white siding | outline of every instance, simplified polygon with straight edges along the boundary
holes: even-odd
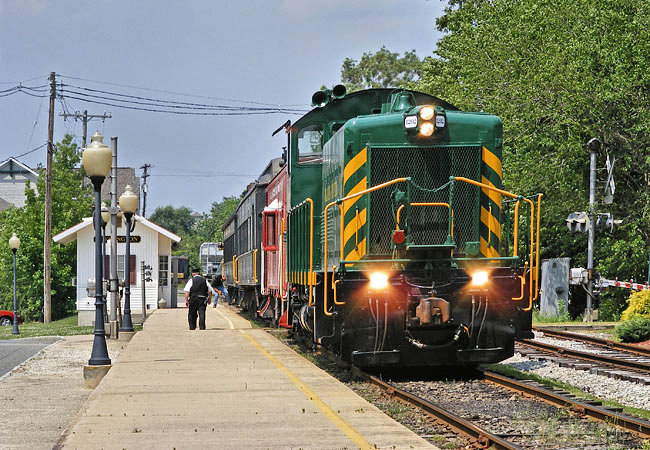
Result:
[[[17,207],[21,207],[25,205],[26,198],[25,194],[26,180],[30,179],[32,189],[36,189],[35,181],[32,176],[29,178],[22,174],[16,174],[12,176],[9,174],[4,174],[0,176],[0,198],[1,198]]]

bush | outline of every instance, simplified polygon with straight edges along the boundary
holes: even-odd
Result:
[[[637,317],[624,322],[617,326],[615,331],[618,338],[625,342],[635,343],[650,339],[650,317]]]
[[[633,293],[628,300],[628,307],[622,312],[621,319],[625,321],[638,317],[645,317],[650,318],[650,291],[645,290]]]

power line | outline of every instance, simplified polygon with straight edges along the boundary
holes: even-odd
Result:
[[[34,152],[42,148],[47,145],[48,145],[48,142],[46,142],[41,145],[37,147],[22,154],[16,156],[13,158],[19,158],[25,156]]]
[[[175,91],[156,89],[123,84],[81,78],[63,75],[59,75],[59,77],[82,81],[128,88],[147,91],[164,93],[189,97],[200,98],[204,98],[216,100],[263,105],[268,106],[279,106],[272,103],[267,103],[263,102],[242,100],[195,94],[184,93]],[[286,106],[309,106],[306,104],[294,104],[292,105],[283,105]]]

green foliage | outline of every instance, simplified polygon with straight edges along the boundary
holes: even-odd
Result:
[[[192,215],[192,211],[187,207],[183,206],[176,208],[170,205],[156,208],[149,218],[153,222],[180,236],[180,235],[188,233],[192,230],[196,220]]]
[[[637,317],[623,322],[615,328],[617,337],[622,341],[632,343],[644,341],[650,339],[650,317]]]
[[[608,289],[607,291],[600,294],[598,306],[599,320],[604,321],[616,321],[620,320],[622,312],[623,312],[627,305],[627,291],[623,289]]]
[[[535,308],[533,310],[533,323],[549,323],[568,322],[572,321],[571,317],[564,301],[560,300],[558,303],[558,307],[559,313],[557,316],[548,316],[542,315],[539,309]]]
[[[597,211],[609,211],[626,222],[611,235],[598,235],[595,252],[596,268],[603,276],[640,279],[645,276],[650,230],[650,126],[649,92],[650,74],[645,68],[650,62],[650,39],[640,39],[650,27],[650,3],[640,0],[607,0],[600,2],[561,0],[555,2],[495,0],[491,2],[454,0],[437,26],[448,33],[439,42],[434,57],[425,61],[419,89],[442,98],[463,109],[485,111],[500,116],[504,124],[504,184],[508,190],[524,194],[541,192],[545,194],[542,204],[542,257],[572,256],[574,266],[586,265],[586,235],[568,233],[564,221],[569,212],[588,210],[589,155],[585,142],[597,136],[604,145],[597,159],[602,168],[607,151],[616,157],[616,193],[614,206],[597,205]]]
[[[223,235],[221,227],[234,211],[240,201],[240,197],[224,197],[221,202],[213,202],[210,212],[197,219],[192,216],[192,212],[186,207],[175,208],[171,206],[158,207],[150,217],[151,221],[179,235],[182,239],[178,247],[172,252],[176,255],[187,255],[191,268],[200,266],[198,255],[201,244],[205,242],[218,242],[222,240]]]
[[[356,91],[369,88],[408,87],[419,79],[422,63],[413,50],[400,57],[399,53],[390,51],[383,46],[375,53],[369,52],[364,54],[359,61],[349,58],[344,59],[341,71],[341,81],[346,87],[348,92]]]
[[[634,292],[628,299],[628,307],[622,312],[621,319],[625,321],[638,317],[643,317],[650,318],[650,291],[643,291]]]
[[[0,327],[0,339],[7,339],[31,337],[46,336],[66,336],[86,334],[92,334],[95,328],[91,326],[77,326],[77,313],[62,319],[53,321],[47,324],[28,322],[19,325],[20,335],[11,335],[12,327]]]
[[[19,312],[28,320],[42,320],[43,300],[44,296],[43,269],[45,182],[45,171],[41,171],[35,189],[27,183],[25,190],[26,198],[26,205],[20,208],[10,207],[0,213],[0,242],[7,243],[14,231],[22,242],[16,256],[17,274],[17,298]],[[92,202],[90,187],[82,187],[82,173],[76,168],[81,160],[70,135],[66,135],[62,141],[55,145],[52,168],[52,234],[54,235],[80,222],[83,217],[90,215]],[[51,284],[52,316],[53,320],[67,316],[75,309],[76,291],[71,282],[76,273],[76,242],[67,245],[51,244]],[[13,268],[12,255],[8,245],[0,245],[0,307],[4,309],[13,309]]]

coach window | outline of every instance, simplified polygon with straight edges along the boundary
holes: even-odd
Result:
[[[298,162],[301,164],[314,164],[322,162],[322,147],[323,131],[320,125],[315,124],[304,127],[297,133],[298,151]]]

